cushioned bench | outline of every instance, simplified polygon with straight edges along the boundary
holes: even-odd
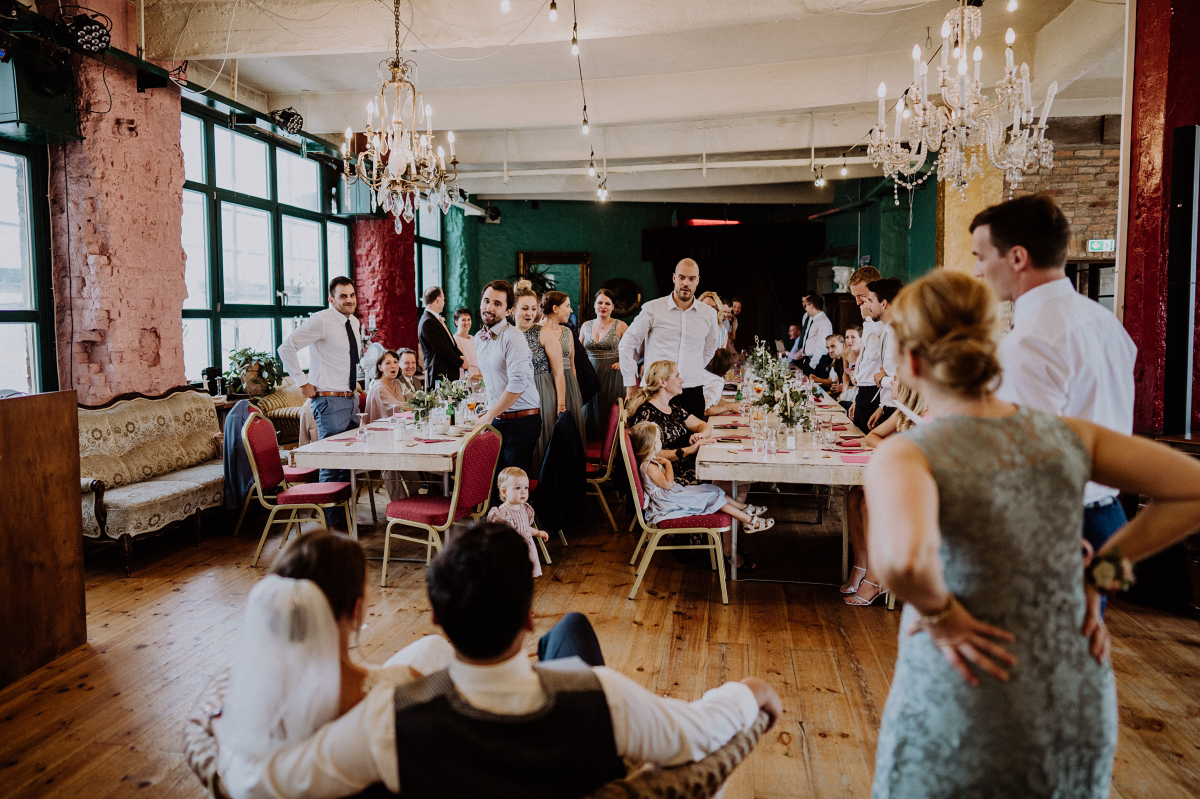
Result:
[[[159,530],[207,508],[218,507],[223,503],[223,470],[221,456],[221,435],[212,398],[189,387],[177,387],[158,397],[127,393],[98,406],[79,406],[79,437],[84,537],[120,541],[127,575],[133,539]]]

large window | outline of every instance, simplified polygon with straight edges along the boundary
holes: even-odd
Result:
[[[442,224],[442,213],[439,208],[433,207],[426,209],[422,207],[418,211],[416,222],[415,262],[416,272],[415,284],[417,305],[420,305],[424,290],[431,286],[438,286],[445,289],[442,250],[443,245]]]
[[[46,262],[47,197],[45,150],[0,142],[0,389],[31,393],[57,389],[57,372],[54,360],[53,306]]]
[[[183,229],[188,297],[184,306],[184,358],[187,379],[198,382],[205,367],[229,368],[228,354],[247,347],[274,353],[280,342],[301,320],[326,305],[326,287],[331,277],[350,273],[349,229],[346,223],[332,215],[333,183],[315,161],[251,131],[229,129],[227,116],[186,101],[181,128],[185,167]]]

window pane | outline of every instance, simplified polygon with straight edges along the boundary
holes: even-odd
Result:
[[[229,303],[252,304],[274,304],[271,260],[271,236],[270,213],[258,209],[225,203],[221,207],[222,224],[224,300]]]
[[[299,156],[281,148],[276,148],[277,182],[278,202],[320,212],[320,197],[318,167],[315,161]]]
[[[226,318],[221,319],[221,332],[223,353],[221,367],[224,372],[231,368],[229,357],[230,353],[247,347],[257,351],[266,352],[275,357],[277,348],[274,338],[274,324],[272,318]]]
[[[267,147],[266,143],[245,135],[237,134],[223,127],[214,126],[215,159],[217,172],[217,185],[234,191],[264,198],[268,198],[267,167]]]
[[[422,291],[432,286],[442,286],[441,255],[440,248],[429,245],[421,245],[422,271]]]
[[[284,338],[289,335],[306,319],[301,317],[282,318],[282,326]],[[310,367],[310,350],[308,346],[298,350],[298,359],[302,367],[306,372]],[[297,383],[301,383],[297,376],[293,376]]]
[[[349,276],[349,248],[348,225],[330,222],[326,227],[327,249],[327,281],[338,276]]]
[[[418,211],[418,224],[417,233],[420,237],[441,241],[441,212],[439,208],[429,205],[427,209],[426,204],[422,204]]]
[[[185,164],[185,178],[191,181],[204,182],[205,176],[203,121],[196,117],[184,114],[181,118],[181,147]]]
[[[215,365],[211,356],[211,328],[209,319],[183,318],[183,353],[185,369],[185,378],[192,382],[200,382],[203,378],[202,373],[204,369]],[[227,365],[221,365],[222,371],[226,369]]]
[[[31,230],[29,211],[27,160],[21,156],[0,152],[0,309],[13,310],[30,310],[34,308],[32,259],[30,242]]]
[[[323,292],[321,287],[320,258],[320,223],[284,215],[282,222],[285,302],[289,305],[321,305]]]
[[[183,195],[182,242],[186,257],[185,279],[188,295],[184,302],[184,308],[209,308],[211,303],[209,287],[210,266],[208,255],[208,231],[206,198],[203,193],[184,190]]]
[[[0,389],[13,390],[31,394],[37,391],[38,380],[36,359],[35,324],[0,324]]]

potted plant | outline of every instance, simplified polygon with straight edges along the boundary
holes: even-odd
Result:
[[[225,376],[232,393],[244,393],[251,396],[263,396],[271,394],[283,381],[282,371],[278,363],[270,353],[259,351],[247,347],[229,353],[229,358],[231,367]]]

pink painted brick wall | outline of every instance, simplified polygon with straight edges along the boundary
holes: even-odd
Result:
[[[77,389],[80,403],[96,404],[124,392],[158,393],[185,382],[182,352],[182,306],[186,293],[181,227],[184,172],[180,142],[180,93],[174,86],[137,93],[134,74],[111,65],[102,81],[100,63],[90,58],[75,57],[81,142],[50,145],[50,193],[56,326],[60,385]]]

